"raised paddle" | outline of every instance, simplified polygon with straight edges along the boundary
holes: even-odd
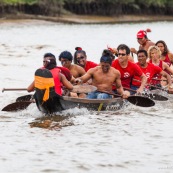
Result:
[[[137,106],[146,107],[151,107],[155,105],[155,102],[149,98],[144,96],[140,96],[132,95],[133,96],[129,96],[126,100],[127,100],[131,103]],[[105,93],[116,96],[117,97],[122,97],[121,95],[113,93],[114,92],[105,91],[101,90],[97,90],[100,92]]]
[[[142,93],[143,96],[146,96],[154,100],[159,101],[166,101],[169,99],[167,97],[153,93],[143,93],[145,94]],[[122,87],[126,90],[131,91],[136,93],[137,91],[130,88]]]
[[[26,91],[28,89],[26,88],[4,88],[3,87],[2,92],[7,91]]]
[[[16,111],[23,110],[27,108],[31,103],[34,103],[34,101],[22,101],[20,102],[15,102],[8,105],[3,108],[2,111],[11,111],[9,112]]]

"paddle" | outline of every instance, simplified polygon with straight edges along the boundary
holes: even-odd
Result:
[[[131,95],[133,96],[129,96],[126,100],[127,100],[131,103],[137,106],[146,107],[150,107],[155,105],[155,102],[149,98],[144,96],[139,96]],[[113,92],[98,90],[100,92],[105,93],[116,96],[117,97],[122,97],[121,95],[113,93]]]
[[[71,92],[80,93],[87,93],[92,92],[97,90],[97,87],[96,87],[92,85],[83,84],[81,85],[74,85],[72,90],[71,91]],[[4,88],[3,87],[2,92],[7,91],[24,91],[25,90],[26,92],[27,88]]]
[[[15,102],[8,105],[3,108],[2,111],[17,111],[26,109],[31,103],[35,103],[32,101],[23,101],[19,102]]]
[[[154,85],[146,83],[148,84],[145,85],[152,87],[156,89],[159,89],[168,93],[171,94],[172,92],[161,87]],[[134,81],[141,82],[140,80],[134,79],[133,78]]]
[[[71,92],[80,93],[86,93],[93,92],[97,90],[97,87],[96,87],[92,85],[83,84],[81,85],[75,85],[73,86],[73,90],[71,90]]]
[[[16,102],[29,101],[33,98],[33,95],[30,94],[28,95],[21,96],[16,99]]]
[[[2,92],[7,91],[26,91],[28,89],[26,88],[4,88],[3,87]]]
[[[141,95],[146,96],[154,100],[159,101],[166,101],[169,99],[167,97],[153,93],[145,93]],[[136,93],[137,91],[130,88],[122,87],[126,90],[132,91]]]

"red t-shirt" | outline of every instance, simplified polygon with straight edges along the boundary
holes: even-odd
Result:
[[[160,67],[156,66],[153,64],[148,62],[148,66],[146,68],[142,68],[139,64],[138,61],[136,64],[139,66],[142,71],[146,76],[147,77],[147,81],[148,83],[152,84],[156,83],[154,82],[156,81],[151,79],[156,75],[161,73],[159,72],[163,71],[162,70]],[[141,82],[138,82],[133,80],[132,83],[132,85],[136,86],[140,86]],[[138,76],[134,76],[134,79],[139,80],[141,80]]]
[[[118,70],[120,71],[121,77],[121,82],[123,87],[125,87],[130,88],[131,82],[133,77],[135,76],[142,77],[140,76],[144,73],[142,71],[137,64],[136,64],[132,62],[128,61],[128,64],[126,68],[122,68],[119,63],[118,59],[114,60],[112,63],[112,67],[113,67]]]
[[[85,68],[84,68],[86,72],[91,68],[93,68],[99,65],[95,63],[90,61],[86,61],[86,63]]]
[[[168,54],[165,56],[165,60],[162,60],[168,64],[168,66],[171,66],[171,62],[169,57]]]
[[[62,74],[66,77],[68,81],[70,81],[72,77],[72,75],[69,69],[68,69],[64,67],[57,66],[58,69],[60,69]]]

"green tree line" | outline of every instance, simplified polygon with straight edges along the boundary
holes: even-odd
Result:
[[[153,15],[157,14],[168,15],[172,15],[173,13],[173,0],[0,0],[0,14],[11,13],[16,13],[20,12],[29,14],[33,14],[50,15],[55,16],[63,14],[65,12],[70,12],[75,14],[100,15],[110,15],[133,14],[141,14],[146,15],[148,14]]]

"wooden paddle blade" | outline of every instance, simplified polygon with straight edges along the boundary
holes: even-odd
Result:
[[[3,108],[2,111],[17,111],[26,109],[31,103],[34,103],[31,101],[25,101],[21,102],[15,102],[8,105]]]
[[[129,102],[137,106],[146,107],[151,107],[155,105],[155,102],[149,98],[148,97],[140,96],[129,96],[127,99]]]
[[[18,97],[16,100],[16,102],[29,101],[33,98],[33,95],[29,94],[31,95],[26,95]]]
[[[86,93],[93,92],[97,90],[97,87],[96,87],[92,85],[75,85],[74,87],[73,85],[73,90],[70,92],[81,93]]]
[[[150,93],[150,94],[145,95],[152,99],[158,101],[167,101],[169,99],[166,97],[161,95],[155,94]]]

